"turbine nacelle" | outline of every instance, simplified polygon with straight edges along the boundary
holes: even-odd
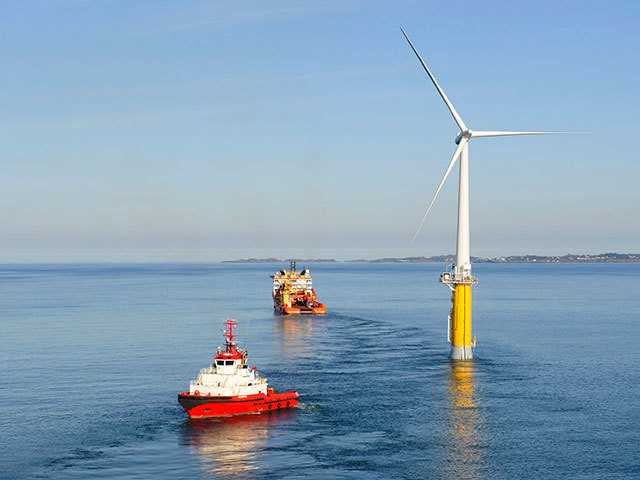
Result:
[[[473,132],[471,129],[467,129],[459,133],[455,139],[455,145],[459,145],[461,140],[464,138],[469,139],[473,136]]]

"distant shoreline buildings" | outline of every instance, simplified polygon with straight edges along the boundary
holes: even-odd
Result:
[[[600,254],[568,254],[560,256],[523,255],[495,257],[470,257],[474,263],[636,263],[640,262],[640,254],[604,253]],[[392,257],[376,259],[357,259],[344,261],[344,263],[455,263],[455,254],[426,257]],[[292,258],[288,259],[268,258],[263,259],[251,257],[250,258],[224,261],[223,263],[280,263],[293,261],[303,263],[336,263],[340,261],[333,259],[312,259]]]

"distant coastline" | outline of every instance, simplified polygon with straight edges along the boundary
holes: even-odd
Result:
[[[604,253],[600,254],[567,254],[563,256],[524,255],[495,257],[471,257],[472,263],[636,263],[640,262],[640,254]],[[357,259],[344,261],[344,263],[455,263],[455,255],[440,255],[428,257],[392,257],[376,259]],[[294,261],[298,263],[336,263],[340,261],[333,259],[307,259],[293,258],[289,259],[267,258],[257,258],[251,257],[246,259],[228,260],[222,263],[286,263]]]
[[[336,263],[340,261],[333,259],[303,259],[299,258],[281,259],[271,257],[269,258],[259,258],[249,257],[251,258],[244,259],[230,260],[224,261],[221,263],[281,263],[285,262],[287,263],[291,262],[302,263]]]

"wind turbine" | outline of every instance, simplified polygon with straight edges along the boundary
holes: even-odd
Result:
[[[472,276],[470,257],[469,216],[469,142],[472,138],[525,135],[568,134],[578,132],[545,132],[523,131],[474,131],[468,128],[444,92],[407,35],[403,28],[400,29],[449,110],[460,130],[455,139],[457,146],[443,177],[413,237],[414,242],[421,229],[442,187],[459,157],[460,159],[458,204],[456,261],[454,269],[441,274],[440,281],[451,289],[453,293],[453,307],[452,312],[449,316],[449,340],[451,344],[451,359],[463,361],[473,359],[472,349],[475,345],[475,336],[472,340],[472,303],[471,286],[477,283],[477,279]]]

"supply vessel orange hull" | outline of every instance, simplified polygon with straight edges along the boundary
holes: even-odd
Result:
[[[273,285],[272,294],[274,306],[274,312],[279,315],[296,314],[326,314],[326,305],[318,301],[316,293],[313,287],[312,280],[308,269],[304,268],[300,273],[295,270],[296,266],[295,262],[291,262],[291,267],[290,271],[283,269],[271,277],[273,280]]]

